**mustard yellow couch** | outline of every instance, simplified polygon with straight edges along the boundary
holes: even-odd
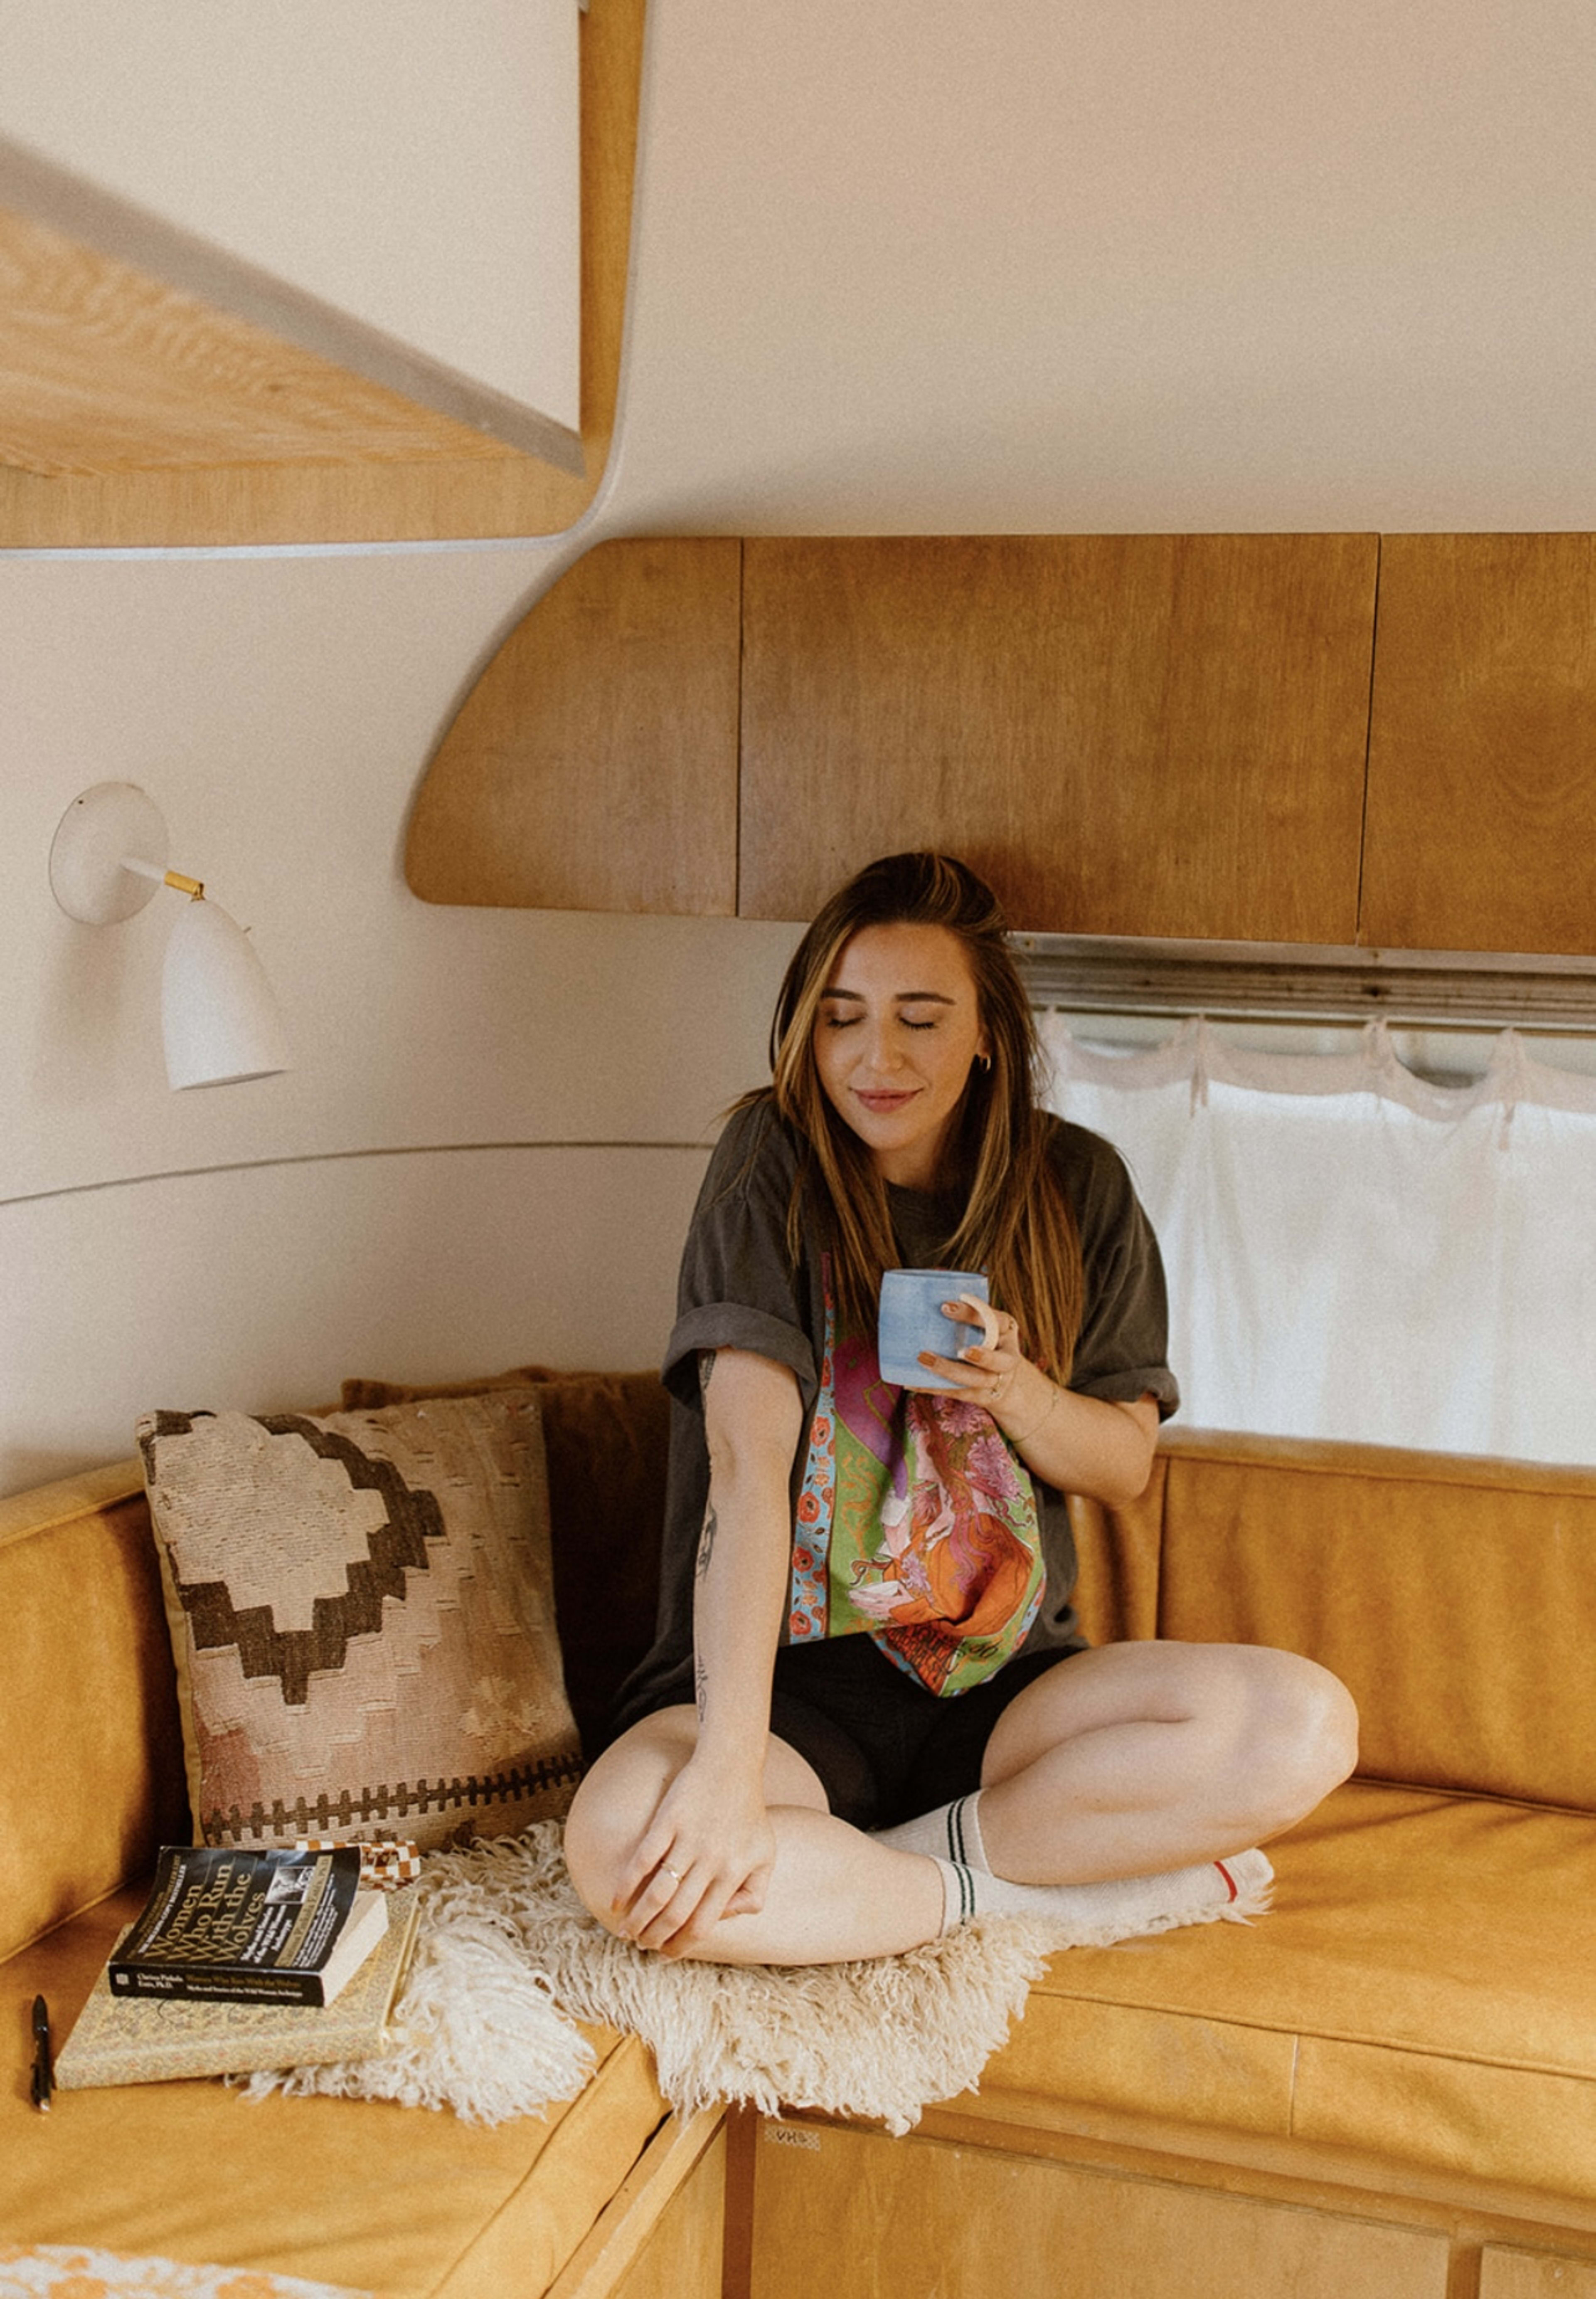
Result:
[[[1277,1907],[1256,1927],[1217,1926],[1055,1958],[978,2090],[933,2108],[907,2139],[808,2116],[668,2118],[639,2046],[606,2033],[587,2092],[546,2120],[484,2129],[388,2106],[318,2099],[246,2104],[214,2083],[63,2095],[49,2119],[27,2105],[27,2004],[42,1990],[64,2027],[138,1892],[155,1843],[186,1829],[171,1673],[142,1495],[129,1463],[0,1504],[0,1608],[9,1643],[0,1682],[0,1948],[8,2065],[0,2090],[0,2241],[78,2242],[316,2278],[399,2295],[710,2299],[806,2299],[937,2293],[1205,2298],[1241,2287],[1301,2299],[1596,2299],[1596,1473],[1401,1452],[1167,1432],[1148,1495],[1123,1513],[1077,1506],[1084,1615],[1090,1634],[1256,1639],[1312,1654],[1352,1686],[1365,1725],[1360,1775],[1275,1847]],[[590,1723],[647,1631],[665,1420],[657,1388],[641,1376],[551,1382],[546,1398],[560,1624],[579,1721]],[[394,1393],[351,1384],[346,1403],[382,1404]]]

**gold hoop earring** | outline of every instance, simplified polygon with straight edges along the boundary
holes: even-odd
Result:
[[[989,1053],[980,1054],[977,1058],[984,1072],[989,1074],[992,1067],[992,1058]]]

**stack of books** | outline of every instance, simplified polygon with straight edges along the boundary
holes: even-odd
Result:
[[[314,2064],[371,2056],[380,2049],[417,1928],[417,1893],[361,1889],[361,1849],[344,1847],[255,1852],[171,1846],[161,1850],[148,1904],[112,1954],[55,2062],[55,2081],[62,2089]]]

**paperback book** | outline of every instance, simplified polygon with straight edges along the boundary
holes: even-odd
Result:
[[[392,1912],[383,1938],[330,2006],[219,1998],[112,1996],[108,1966],[103,1968],[55,2062],[55,2082],[63,2090],[177,2079],[212,2076],[371,2058],[383,2049],[393,2008],[410,1953],[420,1910],[418,1890],[412,1887],[386,1895]]]
[[[377,1945],[387,1927],[387,1895],[360,1890],[360,1849],[251,1851],[198,1847],[163,1847],[147,1905],[110,1960],[109,1984],[113,1996],[329,2006]]]

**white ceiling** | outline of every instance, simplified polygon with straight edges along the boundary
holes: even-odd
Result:
[[[652,0],[629,343],[619,452],[600,519],[605,529],[996,531],[1596,527],[1596,12],[1586,0],[1016,0],[989,7],[924,0]]]

